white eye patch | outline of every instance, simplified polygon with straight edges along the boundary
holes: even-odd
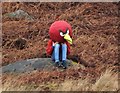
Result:
[[[61,32],[60,31],[60,36],[64,37],[63,36],[65,35]]]
[[[69,34],[69,30],[67,30],[66,34]]]

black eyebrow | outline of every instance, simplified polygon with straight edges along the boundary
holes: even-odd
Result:
[[[62,32],[64,34],[68,33],[67,32],[68,29],[69,31],[68,27],[64,33],[62,30],[59,30],[59,32]]]
[[[64,32],[61,30],[58,31],[61,32],[64,34],[66,34],[66,32]]]

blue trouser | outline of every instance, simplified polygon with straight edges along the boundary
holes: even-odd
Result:
[[[60,44],[55,44],[57,45],[53,46],[54,50],[53,48],[52,59],[53,60],[56,62],[59,62],[61,60],[62,61],[66,61],[67,53],[67,45],[65,44],[61,44],[61,52],[60,49]]]

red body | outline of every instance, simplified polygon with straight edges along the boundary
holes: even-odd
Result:
[[[51,55],[53,50],[53,46],[52,48],[53,44],[53,42],[66,43],[67,47],[67,54],[71,53],[70,52],[70,44],[63,38],[65,37],[60,36],[60,30],[65,33],[68,28],[70,37],[72,37],[72,29],[70,25],[71,24],[69,24],[65,21],[55,21],[50,27],[49,31],[50,39],[48,42],[47,49],[46,48],[47,54]]]
[[[46,50],[48,55],[52,55],[53,49],[53,41],[51,40],[48,41],[47,49]],[[67,46],[67,54],[70,54],[70,44],[67,42],[65,42]]]
[[[60,36],[60,34],[59,30],[62,30],[64,32],[67,30],[65,29],[69,29],[69,34],[72,38],[72,29],[70,25],[71,24],[69,24],[65,21],[55,21],[50,27],[49,32],[50,38],[54,41],[63,43],[64,42],[65,42],[64,38]]]

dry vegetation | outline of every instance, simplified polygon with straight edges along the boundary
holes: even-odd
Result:
[[[2,3],[2,15],[21,9],[25,11],[34,17],[34,21],[29,21],[22,18],[21,19],[15,18],[2,18],[3,21],[2,26],[2,34],[3,40],[2,45],[3,49],[2,64],[3,66],[19,60],[41,57],[47,57],[45,50],[47,42],[49,38],[48,31],[51,24],[53,22],[56,20],[64,20],[68,22],[72,25],[73,31],[73,44],[71,47],[71,54],[69,58],[77,56],[78,60],[77,59],[78,63],[83,65],[85,69],[79,68],[75,70],[73,69],[69,69],[64,72],[55,72],[57,71],[51,73],[47,72],[31,72],[30,74],[14,75],[8,74],[10,75],[3,75],[2,80],[3,80],[4,90],[9,90],[13,89],[17,84],[19,88],[15,90],[33,90],[31,89],[39,90],[40,87],[44,90],[50,89],[41,84],[36,84],[37,82],[41,83],[42,82],[46,82],[50,80],[51,82],[56,81],[56,76],[58,81],[62,81],[66,80],[65,83],[61,82],[62,86],[58,86],[58,82],[54,85],[47,85],[54,88],[56,85],[58,90],[64,90],[69,80],[69,89],[66,88],[66,90],[117,90],[118,86],[117,81],[117,76],[112,75],[112,73],[108,71],[105,74],[106,68],[112,68],[115,74],[116,72],[117,74],[119,65],[118,58],[118,38],[119,16],[118,11],[119,7],[118,7],[120,3],[78,3],[74,2],[70,3],[40,3],[36,2],[32,3],[28,2],[22,2],[18,3],[14,2],[15,3]],[[31,86],[26,89],[28,85],[24,85],[27,84],[31,83],[35,81],[35,84],[31,84]],[[12,85],[14,86],[9,87],[13,82],[18,82]],[[100,73],[104,73],[104,75],[102,77]],[[71,89],[73,83],[75,86]],[[90,64],[95,65],[89,67]],[[55,78],[51,77],[55,75]],[[107,82],[108,79],[111,82]],[[21,82],[19,84],[19,79]],[[21,81],[23,85],[22,87]],[[80,60],[85,60],[83,61]]]
[[[22,75],[12,75],[12,76],[10,75],[6,76],[6,82],[3,83],[3,91],[9,90],[14,91],[39,91],[37,90],[42,91],[47,91],[45,90],[50,91],[118,91],[118,74],[116,73],[114,73],[110,70],[106,70],[104,74],[103,72],[102,75],[95,81],[97,82],[92,83],[88,77],[87,77],[84,79],[80,78],[75,80],[76,79],[70,79],[66,78],[62,81],[61,82],[59,81],[55,81],[55,80],[51,82],[49,81],[42,83],[44,82],[39,83],[40,78],[36,81],[34,82],[30,81],[25,83],[21,78],[26,78]],[[32,80],[36,79],[37,78],[33,77]],[[35,74],[37,73],[35,72],[34,72]]]
[[[116,74],[112,75],[113,73],[109,70],[108,70],[99,77],[101,78],[98,78],[94,84],[90,83],[90,82],[89,78],[84,79],[82,80],[83,79],[73,80],[68,80],[62,83],[62,87],[61,85],[58,90],[61,91],[117,91],[118,89],[118,82],[117,78],[118,80],[118,75]]]

